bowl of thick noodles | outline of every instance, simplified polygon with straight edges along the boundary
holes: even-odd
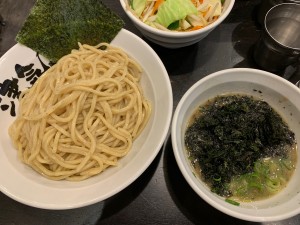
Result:
[[[219,71],[209,75],[195,83],[183,96],[175,110],[171,127],[172,145],[176,161],[186,181],[199,196],[209,204],[227,215],[248,221],[261,222],[282,220],[297,215],[300,211],[299,205],[300,197],[300,173],[298,148],[300,137],[300,128],[299,124],[300,112],[300,106],[299,101],[300,89],[290,82],[274,74],[259,70],[246,68],[233,68]]]
[[[20,202],[35,207],[49,209],[66,209],[86,206],[106,199],[124,189],[142,174],[158,154],[168,132],[172,111],[172,91],[168,75],[162,62],[153,50],[141,39],[123,28],[111,43],[100,43],[96,46],[90,46],[80,42],[78,48],[62,58],[54,65],[27,47],[17,44],[0,59],[0,69],[2,76],[3,97],[1,99],[1,123],[0,168],[2,172],[0,176],[0,188],[3,193]]]
[[[120,0],[120,3],[124,11],[139,31],[148,39],[152,42],[164,47],[174,49],[191,45],[200,41],[221,24],[229,15],[233,7],[235,0],[172,0],[166,1],[158,0],[152,1],[130,0]]]

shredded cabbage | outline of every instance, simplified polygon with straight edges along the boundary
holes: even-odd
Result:
[[[216,8],[213,14],[213,16],[220,16],[222,11],[222,5],[220,1],[221,0],[209,0],[207,1],[209,6],[212,7],[213,7],[217,4]]]
[[[138,17],[139,16],[142,14],[142,13],[146,5],[147,0],[131,0],[131,5],[133,10],[134,10]]]

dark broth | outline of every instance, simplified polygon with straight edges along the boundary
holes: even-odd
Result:
[[[293,132],[287,126],[278,113],[273,110],[266,102],[246,95],[236,94],[228,95],[218,96],[202,105],[194,112],[189,121],[188,127],[185,133],[185,142],[188,156],[193,167],[195,175],[206,183],[210,188],[214,192],[221,196],[243,202],[255,201],[271,197],[285,187],[290,179],[295,169],[297,158],[297,147]],[[250,130],[244,133],[243,132],[248,126],[253,126]],[[266,137],[270,135],[272,138]],[[242,126],[245,124],[246,128]]]

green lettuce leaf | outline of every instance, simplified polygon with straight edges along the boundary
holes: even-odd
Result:
[[[155,21],[165,27],[167,27],[172,23],[178,20],[184,19],[187,15],[193,14],[197,14],[198,12],[196,8],[190,0],[167,0],[163,3],[162,3],[158,10],[157,15],[157,17]]]

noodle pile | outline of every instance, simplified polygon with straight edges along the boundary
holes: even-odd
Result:
[[[149,119],[151,108],[149,102],[144,98],[139,84],[142,70],[140,66],[122,50],[106,43],[102,43],[97,46],[80,45],[78,50],[73,50],[71,54],[64,56],[56,64],[43,74],[31,88],[23,92],[20,101],[18,117],[9,128],[9,133],[14,145],[17,149],[19,158],[25,163],[44,176],[53,180],[83,180],[100,173],[110,166],[116,166],[119,158],[125,156],[131,148],[133,141],[141,132]]]

